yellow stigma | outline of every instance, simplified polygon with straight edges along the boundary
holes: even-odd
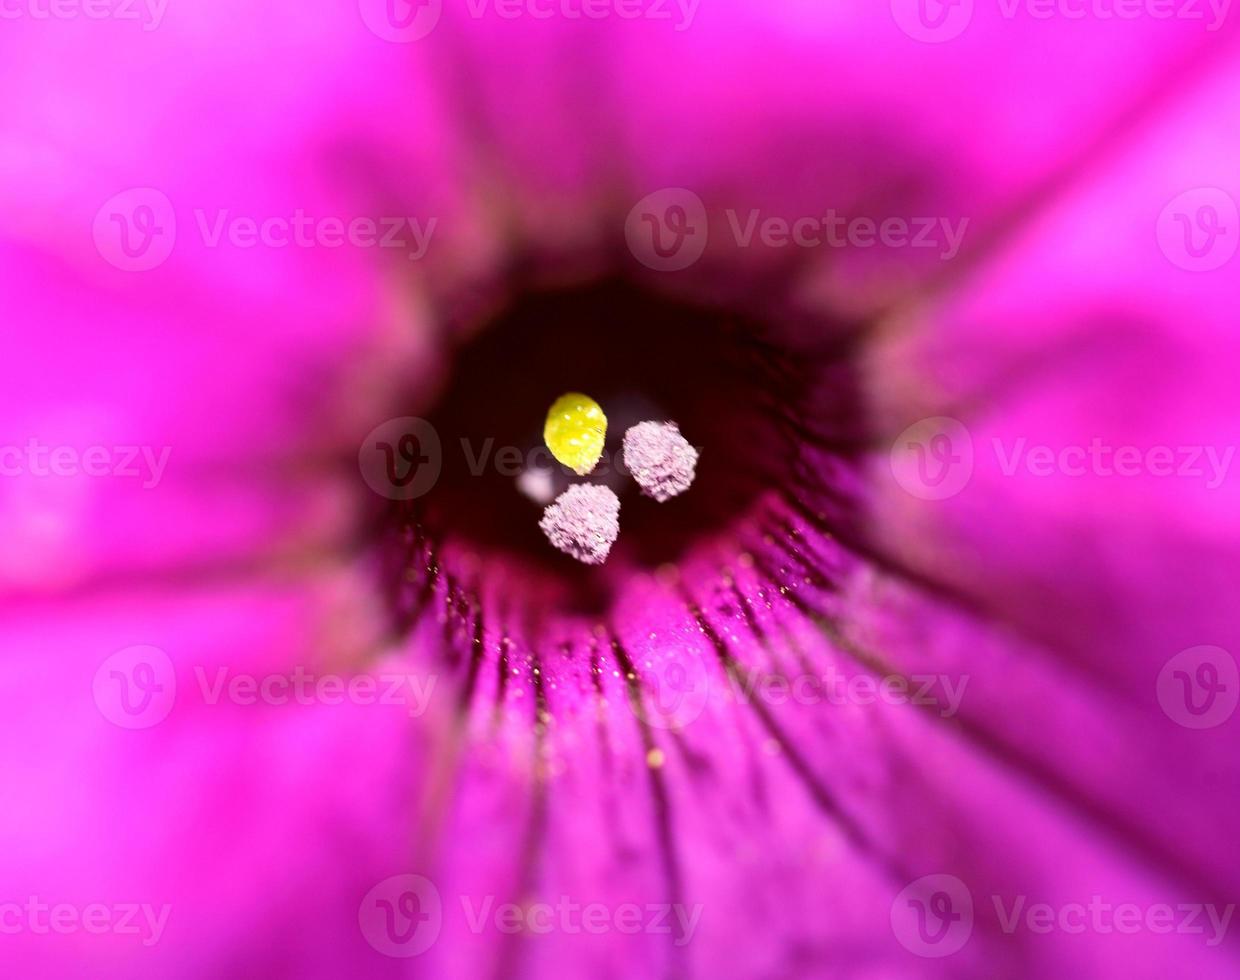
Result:
[[[572,392],[560,396],[552,405],[547,416],[544,429],[544,440],[555,459],[580,475],[585,475],[592,471],[600,458],[604,447],[607,420],[601,408],[594,400],[583,394]]]

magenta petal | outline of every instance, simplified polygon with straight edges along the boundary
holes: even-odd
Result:
[[[5,358],[0,361],[5,456],[25,444],[170,450],[165,466],[133,480],[23,473],[0,480],[0,587],[4,588],[0,926],[16,900],[168,907],[160,932],[0,935],[15,975],[188,975],[1147,976],[1235,974],[1235,945],[1188,933],[1011,929],[1004,908],[1014,902],[1229,903],[1236,889],[1234,718],[1208,727],[1166,684],[1207,661],[1233,687],[1236,489],[1144,475],[1124,481],[1006,471],[1015,442],[1234,447],[1235,272],[1176,239],[1177,216],[1232,215],[1237,97],[1232,21],[1007,17],[978,3],[958,37],[919,37],[901,0],[888,4],[701,5],[693,21],[479,16],[449,3],[432,35],[409,45],[375,35],[372,6],[175,4],[150,32],[119,21],[5,19],[0,147]],[[603,269],[750,315],[828,348],[845,335],[860,349],[861,402],[881,433],[833,429],[844,387],[807,352],[800,363],[816,382],[804,405],[758,405],[799,435],[778,479],[669,564],[645,566],[624,538],[593,584],[608,602],[581,610],[571,586],[516,554],[477,548],[460,529],[384,522],[356,467],[363,433],[430,406],[452,380],[450,350],[522,287],[582,282]],[[252,218],[394,216],[437,222],[431,250],[250,247],[212,238],[221,213]],[[735,231],[752,211],[789,220],[823,214],[955,222],[959,250],[792,249]],[[684,267],[659,266],[625,225],[672,203],[711,230]],[[394,676],[426,703],[321,693],[308,704],[246,691],[302,670],[348,683]],[[960,486],[918,485],[906,442],[960,434],[970,439],[972,470]],[[918,933],[908,910],[942,894],[973,909],[951,958]],[[416,954],[384,931],[383,905],[435,930]],[[135,260],[115,224],[143,214],[163,250]],[[827,676],[853,685],[850,696],[791,698],[784,686]],[[563,901],[602,910],[600,930],[566,923]],[[736,472],[783,449],[757,441]],[[899,688],[930,678],[928,702]],[[243,684],[219,695],[220,670]]]

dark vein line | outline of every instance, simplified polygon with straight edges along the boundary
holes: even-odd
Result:
[[[677,847],[671,819],[671,806],[664,777],[660,769],[647,764],[644,757],[642,763],[648,775],[652,795],[655,824],[669,896],[673,905],[681,905],[682,878]],[[610,630],[610,648],[625,680],[628,698],[638,721],[638,728],[644,754],[648,755],[656,746],[646,717],[641,688],[636,669],[614,630]],[[674,929],[671,935],[673,941],[683,939]],[[672,946],[678,957],[684,946]]]
[[[515,892],[520,903],[524,906],[536,893],[538,874],[547,839],[548,787],[544,762],[546,737],[546,727],[543,720],[548,714],[546,694],[539,656],[535,654],[532,660],[534,695],[534,706],[532,761],[532,778],[529,816],[519,850]],[[501,950],[494,975],[497,980],[503,980],[518,975],[521,955],[525,948],[522,933],[516,932],[505,936],[500,944]]]
[[[751,700],[749,705],[767,733],[779,746],[783,757],[801,781],[814,801],[836,824],[852,845],[861,852],[873,857],[881,857],[853,818],[843,810],[831,792],[826,788],[790,739],[760,700]],[[690,614],[714,648],[721,665],[733,683],[744,686],[745,679],[742,675],[742,668],[692,596],[681,586],[681,596]]]

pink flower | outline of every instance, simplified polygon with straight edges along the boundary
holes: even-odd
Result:
[[[607,975],[662,976],[1234,976],[1236,651],[1235,262],[1240,63],[1226,10],[1021,4],[533,3],[91,5],[44,7],[4,7],[0,157],[5,344],[0,472],[0,585],[3,601],[0,947],[13,976]],[[550,549],[514,479],[531,461],[547,404],[564,390],[586,390],[606,408],[614,444],[638,420],[673,417],[702,454],[692,490],[660,506],[619,475],[598,474],[624,496],[620,535],[606,566],[589,570]]]

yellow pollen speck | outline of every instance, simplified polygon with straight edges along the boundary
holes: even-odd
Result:
[[[544,428],[544,440],[555,459],[580,475],[585,475],[593,470],[602,455],[606,433],[607,419],[598,403],[584,394],[574,392],[565,394],[556,399],[548,412]]]
[[[658,769],[662,767],[665,761],[665,756],[662,750],[657,748],[651,748],[646,755],[646,761],[649,767],[653,769]]]

